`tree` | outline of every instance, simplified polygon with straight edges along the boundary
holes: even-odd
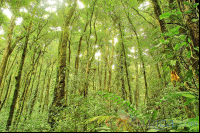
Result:
[[[70,21],[75,11],[77,4],[77,0],[76,2],[75,0],[73,5],[67,13],[67,8],[66,8],[64,3],[67,1],[63,1],[63,5],[62,9],[63,13],[63,20],[64,18],[63,25],[63,30],[61,33],[61,38],[59,44],[59,56],[58,54],[59,59],[58,63],[59,63],[58,73],[57,80],[58,80],[58,84],[55,89],[54,98],[50,111],[50,113],[49,120],[52,128],[54,128],[56,122],[55,117],[57,117],[60,112],[60,108],[64,107],[63,102],[65,95],[65,85],[66,67],[66,56],[67,44],[69,36],[69,29]],[[59,108],[58,110],[55,108]]]

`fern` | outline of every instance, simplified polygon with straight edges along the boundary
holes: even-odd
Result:
[[[113,100],[113,103],[117,103],[117,105],[120,105],[122,107],[128,108],[130,111],[135,114],[134,111],[135,113],[135,110],[129,101],[125,100],[119,96],[116,95],[110,92],[103,91],[99,91],[94,94],[97,94],[102,95],[104,97],[108,100]]]

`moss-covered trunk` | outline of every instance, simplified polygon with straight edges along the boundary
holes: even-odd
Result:
[[[159,17],[162,13],[160,6],[158,2],[158,0],[152,0],[152,4],[153,4],[154,11],[156,18],[157,19],[160,26],[161,32],[163,33],[168,32],[167,27],[166,29],[166,24],[163,18],[162,21]],[[186,113],[188,117],[188,118],[192,118],[196,116],[192,113],[193,111],[192,112],[193,108],[189,105],[186,105],[185,107]],[[180,78],[179,82],[182,83],[183,83],[183,79],[182,81],[183,77],[181,75],[181,69],[180,64],[177,60],[175,70]],[[180,91],[185,91],[185,88],[181,86],[179,88]],[[180,9],[180,2],[182,2],[182,0],[180,1],[181,0],[177,0],[177,1]],[[167,46],[167,48],[172,49],[172,47],[169,43]],[[183,104],[186,101],[185,98],[186,97],[182,97]],[[169,36],[164,36],[165,41],[168,37]],[[177,57],[178,56],[174,55],[174,58],[177,59]]]
[[[67,49],[67,45],[69,34],[69,28],[71,19],[75,11],[77,4],[77,0],[75,0],[73,5],[70,10],[69,10],[67,14],[65,14],[67,10],[67,8],[65,8],[65,2],[67,1],[64,1],[62,9],[63,11],[63,20],[64,18],[63,26],[62,30],[61,35],[59,50],[58,69],[59,69],[57,77],[58,84],[56,88],[55,87],[54,96],[53,102],[49,113],[49,122],[51,125],[52,129],[54,129],[56,121],[58,121],[55,119],[60,119],[55,117],[59,117],[60,113],[62,107],[66,105],[63,104],[67,102],[62,101],[65,99],[65,86],[66,70],[66,66],[67,52],[66,54]]]
[[[35,12],[37,8],[37,5],[36,5],[33,11],[32,16],[32,17],[28,26],[29,27],[31,28],[27,28],[25,40],[25,42],[22,55],[19,67],[17,76],[15,77],[16,81],[14,93],[11,106],[10,105],[10,110],[8,119],[7,122],[6,129],[8,132],[12,123],[14,112],[17,100],[20,87],[21,77],[23,68],[26,55],[27,48],[30,34],[30,31],[32,27],[32,20],[34,16]]]
[[[3,56],[2,60],[0,64],[0,87],[1,89],[1,85],[3,78],[7,63],[9,55],[10,55],[11,46],[13,31],[14,30],[16,17],[13,15],[13,18],[12,16],[11,21],[8,29],[7,40],[6,45]]]

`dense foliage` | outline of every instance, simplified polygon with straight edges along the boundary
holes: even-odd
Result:
[[[87,132],[116,132],[120,131],[145,132],[173,132],[180,131],[199,132],[199,0],[0,0],[0,113],[0,131],[10,131],[43,132],[47,131],[78,132],[82,131]]]

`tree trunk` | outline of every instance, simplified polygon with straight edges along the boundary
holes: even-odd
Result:
[[[64,103],[65,95],[65,86],[66,68],[66,55],[67,45],[69,34],[69,27],[71,19],[75,11],[77,4],[77,0],[76,0],[71,8],[67,14],[64,14],[66,12],[67,8],[65,8],[65,4],[64,3],[67,1],[64,1],[62,10],[63,10],[63,16],[64,20],[63,24],[63,31],[60,33],[62,34],[61,39],[59,51],[59,60],[58,62],[59,70],[57,78],[58,78],[58,85],[55,89],[54,97],[52,105],[50,109],[49,120],[50,125],[51,123],[51,128],[53,129],[55,128],[56,120],[56,119],[60,119],[55,117],[59,117],[61,109]]]
[[[53,71],[53,68],[55,61],[52,65],[52,69],[50,74],[49,75],[49,76],[46,89],[45,102],[44,100],[43,110],[43,112],[46,105],[46,110],[48,111],[49,97],[49,92],[51,80],[52,75]]]
[[[112,79],[112,67],[113,61],[114,47],[114,43],[115,31],[114,31],[112,43],[112,48],[111,59],[109,59],[109,63],[110,61],[109,66],[109,76],[108,87],[108,91],[111,92],[111,85],[112,81],[111,83]]]
[[[145,65],[143,59],[143,57],[140,44],[139,39],[137,34],[136,29],[133,24],[131,19],[130,18],[128,13],[126,13],[126,15],[130,24],[131,24],[131,28],[135,34],[136,36],[137,41],[138,49],[139,54],[142,65],[143,73],[145,85],[145,95],[144,104],[145,104],[146,99],[148,103],[148,87],[146,77]]]
[[[136,71],[135,69],[136,75],[136,85],[135,96],[135,100],[136,110],[138,110],[139,100],[139,83],[138,78],[139,80],[138,71],[138,64],[136,59],[135,62],[135,67]]]
[[[33,99],[31,104],[29,116],[29,120],[31,117],[31,113],[32,115],[33,108],[35,104],[36,98],[38,93],[38,89],[40,82],[40,78],[42,69],[43,63],[42,63],[41,63],[39,72],[38,81],[35,91],[34,96],[33,94]],[[43,62],[43,58],[44,58],[43,56],[42,61]]]
[[[106,85],[107,87],[107,72],[108,68],[107,70],[108,58],[107,60],[108,52],[108,47],[105,43],[105,54],[104,52],[105,56],[105,59],[104,57],[105,61],[104,64],[105,62],[104,68],[105,72],[104,77],[104,90],[108,91],[107,90],[106,87],[107,89]]]
[[[32,18],[34,17],[35,11],[37,7],[37,5],[36,5],[33,11],[32,17],[30,21],[30,23],[28,27],[31,27],[26,29],[28,30],[27,31],[25,40],[25,44],[23,50],[22,56],[21,58],[20,65],[19,67],[17,76],[15,78],[16,80],[15,89],[12,102],[10,109],[9,116],[7,121],[6,130],[9,131],[10,126],[11,126],[14,113],[15,108],[18,95],[20,87],[21,77],[23,68],[26,55],[26,52],[29,39],[30,33],[30,32],[32,25]]]
[[[120,74],[121,80],[121,87],[122,93],[122,97],[125,101],[127,98],[127,93],[125,88],[124,79],[124,74],[123,61],[123,57],[122,59],[123,55],[122,53],[120,58],[121,64],[120,63],[121,72],[121,76]]]
[[[127,80],[129,93],[129,98],[131,105],[133,101],[132,95],[132,92],[130,84],[129,76],[127,62],[126,56],[125,49],[123,41],[123,35],[121,27],[121,25],[119,22],[118,24],[120,31],[121,40],[122,42],[121,41],[123,55],[124,59],[124,63],[125,67]]]
[[[11,21],[8,29],[7,40],[6,45],[3,56],[0,67],[0,87],[1,89],[1,85],[4,74],[6,67],[9,55],[11,54],[10,52],[12,40],[13,30],[14,30],[16,17],[13,15],[11,19]]]
[[[199,51],[198,51],[193,48],[199,48],[199,21],[194,22],[191,20],[195,19],[199,19],[197,15],[193,9],[191,9],[189,5],[183,3],[183,2],[187,2],[193,4],[195,3],[190,2],[190,0],[177,0],[177,4],[179,8],[182,13],[189,11],[193,11],[190,13],[184,14],[182,15],[184,20],[184,22],[188,29],[188,32],[186,33],[190,33],[187,35],[191,38],[192,42],[193,43],[189,43],[191,54],[190,60],[192,61],[192,70],[194,75],[198,82],[199,80]]]
[[[161,31],[163,33],[168,32],[167,27],[166,29],[166,24],[163,18],[161,21],[159,18],[159,16],[162,14],[161,9],[158,3],[158,0],[152,0],[153,5],[154,9],[154,12],[158,21],[160,25]],[[190,105],[186,105],[185,107],[186,113],[188,117],[189,118],[193,118],[194,116],[194,114],[191,114],[193,109],[188,106]],[[180,73],[181,71],[180,63],[177,60],[176,64],[176,68],[175,70],[180,78],[179,82],[182,82],[182,78]],[[180,1],[181,0],[177,0],[179,7],[181,10],[180,6],[180,2],[182,2],[182,0]],[[182,91],[186,90],[182,87],[179,87],[180,92],[181,91]],[[172,49],[172,47],[169,43],[168,46],[168,48]],[[169,38],[168,36],[164,36],[165,41],[168,37]],[[177,59],[177,57],[178,56],[174,55],[174,58]],[[185,101],[183,97],[182,99],[183,103]]]
[[[43,101],[44,90],[46,81],[46,77],[48,69],[50,66],[51,65],[47,66],[44,78],[44,81],[42,89],[41,89],[40,102],[39,109],[40,107],[39,113],[42,109],[42,105]]]
[[[13,61],[10,67],[6,69],[6,74],[5,72],[4,80],[1,86],[2,86],[2,90],[0,96],[0,100],[1,102],[1,97],[3,93],[5,80],[7,77],[9,73],[13,67],[14,63],[16,60],[18,54],[18,52],[15,56]]]
[[[165,19],[160,19],[159,17],[162,13],[161,9],[158,3],[158,0],[151,0],[153,5],[155,15],[157,20],[158,20],[162,34],[163,33],[167,32],[166,24],[164,20]],[[169,37],[164,36],[164,39],[167,39]]]
[[[9,79],[7,83],[7,90],[4,98],[1,104],[0,105],[0,113],[1,111],[2,107],[3,109],[3,105],[4,105],[6,100],[8,96],[8,93],[10,89],[10,85],[12,74],[11,74]]]

